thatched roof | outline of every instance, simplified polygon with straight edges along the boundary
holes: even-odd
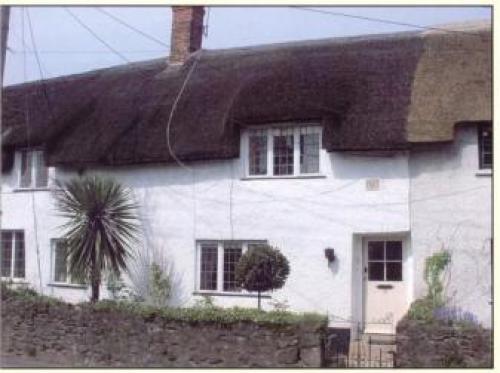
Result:
[[[47,151],[49,164],[82,167],[92,164],[106,164],[113,165],[171,161],[166,139],[166,127],[173,103],[191,66],[196,65],[172,117],[170,140],[175,153],[180,160],[193,160],[237,157],[239,153],[239,132],[242,126],[272,122],[318,120],[324,124],[324,147],[329,150],[407,149],[412,142],[449,141],[453,139],[453,127],[459,122],[491,119],[491,27],[482,27],[470,33],[405,33],[278,44],[257,47],[198,51],[182,68],[168,66],[165,60],[155,60],[6,88],[4,94],[3,127],[12,129],[4,141],[5,151],[28,145],[44,145]]]

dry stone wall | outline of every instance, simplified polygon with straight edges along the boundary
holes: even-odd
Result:
[[[159,316],[143,316],[115,310],[99,310],[62,303],[52,304],[25,299],[8,298],[1,301],[2,353],[38,357],[72,367],[181,367],[319,367],[323,365],[323,328],[309,329],[303,325],[260,325],[248,322],[239,322],[227,325],[203,322],[193,323],[168,320]]]
[[[472,326],[456,327],[405,319],[398,324],[396,339],[396,367],[409,368],[474,367],[492,367],[492,347],[491,330]]]

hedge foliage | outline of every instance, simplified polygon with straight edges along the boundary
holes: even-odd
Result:
[[[1,282],[1,289],[0,287],[1,297],[2,301],[13,298],[20,299],[28,300],[40,303],[54,304],[62,304],[65,303],[56,298],[40,295],[34,290],[30,288],[22,287],[18,288],[14,288],[5,282]]]
[[[94,312],[112,312],[138,315],[146,319],[161,318],[167,321],[175,321],[193,324],[200,323],[213,323],[223,325],[228,325],[243,322],[254,323],[260,325],[274,325],[278,326],[299,325],[314,329],[322,328],[327,326],[327,316],[314,313],[295,313],[284,311],[261,311],[251,308],[223,308],[212,306],[196,306],[188,308],[162,307],[156,307],[137,302],[103,300],[93,304],[86,302],[78,305],[83,311]],[[14,290],[2,285],[2,300],[12,298],[28,300],[37,303],[41,302],[56,305],[65,303],[54,298],[38,295],[32,290]]]
[[[272,311],[266,312],[251,308],[245,308],[235,307],[231,308],[209,307],[199,307],[181,308],[167,307],[159,308],[138,303],[125,301],[102,301],[94,304],[93,309],[103,311],[109,311],[126,312],[140,315],[147,318],[159,317],[168,320],[195,323],[206,322],[226,325],[241,322],[250,322],[262,325],[282,325],[305,324],[315,327],[321,327],[326,326],[328,317],[314,313],[296,313],[280,311]]]

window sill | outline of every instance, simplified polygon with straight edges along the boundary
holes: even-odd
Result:
[[[486,176],[492,177],[492,169],[481,169],[477,171],[475,175],[479,177]]]
[[[71,284],[65,283],[57,283],[51,282],[53,283],[49,283],[48,286],[53,287],[69,288],[78,289],[87,289],[88,287],[88,285]]]
[[[255,293],[233,292],[222,292],[200,291],[195,291],[194,290],[193,295],[206,296],[222,296],[237,297],[256,298],[259,296]],[[261,294],[261,298],[266,298],[270,299],[272,295],[266,294]]]
[[[322,174],[312,174],[308,175],[304,174],[305,175],[293,175],[271,176],[251,176],[243,177],[240,179],[246,181],[251,180],[264,180],[285,179],[315,179],[326,178],[326,175]]]
[[[19,187],[15,189],[14,188],[13,192],[26,192],[43,191],[48,191],[52,190],[48,187],[30,188],[19,188]]]
[[[13,285],[29,285],[29,282],[24,279],[20,278],[2,277],[1,276],[1,281],[6,283],[8,285],[12,284]]]

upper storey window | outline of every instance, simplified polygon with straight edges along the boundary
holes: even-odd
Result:
[[[248,130],[247,169],[247,176],[252,177],[272,177],[287,176],[316,175],[320,173],[320,160],[321,126],[309,126],[254,129]]]
[[[489,124],[483,124],[478,127],[478,137],[479,159],[479,169],[492,169],[493,159],[492,134],[492,126]]]
[[[45,162],[44,154],[42,150],[35,150],[27,149],[20,152],[20,158],[19,187],[31,189],[36,188],[45,188],[48,184],[48,169]]]

